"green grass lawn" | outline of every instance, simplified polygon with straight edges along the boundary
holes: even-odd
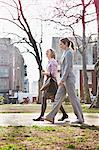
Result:
[[[99,127],[97,127],[91,126],[93,127],[85,126],[76,126],[64,125],[66,126],[61,126],[47,127],[49,126],[43,127],[36,126],[30,127],[20,127],[22,126],[16,127],[0,127],[0,150],[73,150],[71,149],[80,150],[99,150]]]
[[[0,113],[9,113],[13,112],[18,113],[16,112],[21,113],[39,113],[40,111],[41,105],[39,104],[3,104],[5,105],[0,105]],[[83,112],[90,113],[99,113],[99,109],[93,108],[89,109],[89,105],[83,104],[82,105]],[[72,112],[73,112],[72,107],[71,105],[67,104],[64,103],[64,107],[67,113]],[[52,105],[50,104],[48,104],[46,112],[48,112],[52,109]]]
[[[16,127],[0,127],[0,150],[73,150],[71,149],[78,150],[99,150],[99,127],[94,126],[82,125],[74,125],[66,124],[68,125],[54,126],[45,126],[39,127],[41,126],[36,126],[30,127],[32,126],[26,127],[22,126]],[[29,113],[39,113],[41,105],[39,104],[24,104],[26,105],[20,104],[9,104],[7,105],[0,105],[0,112],[3,113],[7,113],[5,112],[12,113],[10,112]],[[90,107],[87,105],[82,105],[83,111],[83,112],[94,113],[99,113],[99,109],[87,109]],[[67,112],[71,112],[73,111],[71,105],[65,105],[64,103],[64,107]],[[49,103],[46,112],[49,112],[51,109],[52,107]]]

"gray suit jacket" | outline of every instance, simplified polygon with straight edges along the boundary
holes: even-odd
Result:
[[[73,71],[73,53],[71,49],[69,49],[65,51],[64,56],[62,56],[61,63],[61,81],[66,82],[66,80],[70,78],[71,79],[72,77],[72,80],[75,80],[75,77]]]

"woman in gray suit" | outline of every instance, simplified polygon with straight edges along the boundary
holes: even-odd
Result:
[[[55,116],[57,113],[62,103],[63,99],[66,94],[66,92],[67,92],[71,103],[75,114],[77,117],[76,123],[83,123],[84,121],[83,115],[80,103],[80,101],[76,95],[75,90],[75,77],[73,71],[73,52],[74,46],[72,42],[67,38],[64,38],[60,40],[59,45],[62,50],[63,48],[63,53],[61,59],[61,78],[58,88],[57,92],[55,97],[54,106],[51,112],[46,116],[45,120],[49,121],[53,123],[54,123],[54,120]],[[71,49],[70,47],[71,45]]]

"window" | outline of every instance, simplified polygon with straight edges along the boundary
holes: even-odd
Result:
[[[8,54],[4,54],[4,52],[1,56],[0,54],[0,65],[7,65],[9,62]]]
[[[9,88],[9,80],[7,79],[0,79],[0,90],[8,90]]]
[[[9,68],[7,67],[1,66],[0,69],[0,77],[9,77]]]

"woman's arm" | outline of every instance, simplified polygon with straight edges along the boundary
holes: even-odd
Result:
[[[51,63],[50,68],[50,74],[54,77],[56,77],[58,68],[58,64],[56,63]]]
[[[42,74],[47,76],[51,76],[50,75],[54,77],[56,77],[57,73],[58,65],[57,60],[56,62],[54,61],[50,61],[49,65],[48,66],[47,71],[43,71]]]
[[[68,75],[71,70],[72,64],[72,54],[69,50],[69,53],[68,51],[65,57],[65,67],[63,71],[62,77],[61,78],[61,82],[67,81],[66,80],[66,79]]]

